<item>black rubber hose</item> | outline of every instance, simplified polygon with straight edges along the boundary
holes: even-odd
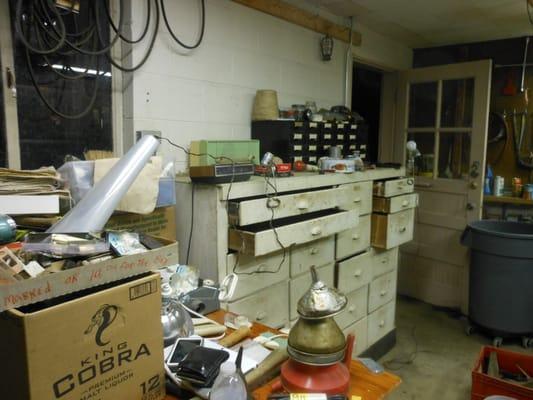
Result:
[[[111,27],[119,36],[124,42],[131,44],[135,44],[141,42],[145,37],[148,31],[151,17],[151,0],[147,0],[147,16],[145,25],[143,31],[138,39],[133,40],[126,37],[120,31],[115,25],[111,15],[107,1],[104,0],[104,8],[109,22]]]
[[[162,13],[165,24],[170,34],[175,41],[181,46],[187,49],[191,50],[197,48],[202,42],[204,36],[205,30],[205,0],[200,0],[201,4],[201,26],[200,35],[196,43],[192,45],[188,45],[183,42],[176,36],[171,27],[167,17],[164,4],[164,0],[160,0]]]

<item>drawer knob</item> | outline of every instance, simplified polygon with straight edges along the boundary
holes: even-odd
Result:
[[[404,200],[402,203],[402,207],[407,207],[409,205],[409,201],[408,200]]]
[[[297,205],[297,208],[300,210],[304,210],[308,208],[308,202],[306,201],[299,201]]]
[[[359,269],[360,270],[356,270],[354,274],[355,277],[360,277],[362,275],[362,271]]]
[[[379,327],[381,328],[384,327],[385,323],[384,319],[383,321],[382,319],[379,323]]]
[[[354,203],[358,203],[361,202],[361,198],[359,197],[355,197],[353,201]]]
[[[319,252],[318,249],[313,247],[312,249],[311,247],[310,254],[313,255],[314,255],[318,253]]]
[[[399,232],[403,233],[404,232],[408,229],[405,227],[401,227],[399,230]]]
[[[256,320],[259,321],[260,321],[266,318],[266,313],[262,311],[261,311],[256,314]]]
[[[322,232],[321,228],[318,226],[311,228],[311,233],[313,236],[317,236],[321,234]]]
[[[355,240],[356,240],[360,239],[360,235],[357,233],[356,233],[352,235],[352,239]]]
[[[384,258],[384,260],[383,258],[381,262],[384,264],[388,263],[388,258]]]
[[[382,297],[386,295],[387,294],[387,290],[383,290],[380,292],[380,296]]]
[[[349,314],[350,313],[353,313],[356,309],[356,307],[352,306],[351,305],[348,309]]]

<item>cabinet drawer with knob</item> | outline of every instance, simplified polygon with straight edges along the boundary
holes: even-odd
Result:
[[[350,184],[342,185],[341,187],[348,191],[346,197],[341,199],[341,203],[339,207],[346,210],[351,209],[355,209],[359,210],[360,215],[365,215],[371,213],[372,209],[372,181],[367,181]]]
[[[229,202],[228,209],[228,219],[230,224],[241,226],[253,224],[268,221],[272,218],[272,210],[274,210],[274,218],[276,219],[299,215],[323,210],[335,208],[351,193],[347,185],[334,188],[330,188],[322,190],[308,191],[299,193],[283,194],[270,198],[263,196],[257,198],[233,200]]]
[[[267,254],[282,249],[280,243],[287,248],[291,246],[306,243],[323,238],[354,227],[358,225],[359,217],[357,210],[344,211],[336,210],[328,210],[307,214],[305,216],[285,218],[274,221],[275,230],[271,227],[269,222],[229,229],[228,247],[239,252],[256,256]]]
[[[370,284],[369,289],[368,312],[372,312],[395,298],[396,292],[397,280],[397,276],[396,271],[392,271],[381,276],[374,280]]]
[[[393,300],[368,315],[368,330],[367,343],[369,347],[371,346],[394,329],[395,307],[395,301]]]
[[[373,192],[374,196],[384,197],[388,197],[397,196],[403,194],[412,193],[414,190],[414,178],[403,178],[401,179],[395,179],[383,181],[378,182],[374,183]]]
[[[309,268],[313,265],[319,267],[334,261],[335,251],[335,239],[333,235],[329,237],[311,242],[291,248],[290,257],[290,273],[291,279],[304,273],[309,274]]]
[[[366,252],[361,254],[340,262],[337,265],[337,288],[342,292],[347,293],[357,289],[364,285],[366,285],[370,282],[372,273],[372,261],[370,252]]]
[[[414,221],[415,209],[410,209],[391,214],[381,214],[373,213],[371,223],[371,242],[372,246],[384,249],[388,249],[396,247],[413,239]]]
[[[364,216],[360,216],[358,226],[349,230],[344,231],[337,234],[336,243],[336,252],[335,259],[341,259],[351,255],[364,251],[370,246],[371,218],[370,214]]]
[[[397,270],[398,260],[398,247],[388,250],[372,249],[372,280],[388,272]]]
[[[414,193],[402,195],[389,198],[381,197],[377,197],[377,196],[373,198],[373,211],[381,213],[395,213],[404,210],[414,208],[418,206],[418,194]]]
[[[227,311],[246,316],[252,322],[258,322],[273,328],[280,328],[286,325],[289,321],[289,297],[288,282],[286,281],[271,286],[243,299],[234,302],[226,303],[223,306]]]
[[[312,282],[311,274],[308,272],[307,274],[303,274],[296,278],[289,281],[289,315],[290,319],[294,319],[298,317],[297,308],[297,304],[299,300],[311,286]],[[334,263],[332,263],[316,269],[319,279],[329,287],[334,287]]]
[[[337,323],[341,329],[344,329],[355,322],[359,320],[367,315],[368,289],[368,285],[365,285],[357,290],[346,294],[347,300],[347,304],[344,310],[336,316],[334,318]]]

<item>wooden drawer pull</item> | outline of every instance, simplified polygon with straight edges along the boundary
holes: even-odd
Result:
[[[314,247],[310,249],[310,254],[313,255],[320,253],[318,252],[320,251],[316,248]]]
[[[359,197],[355,197],[353,201],[354,203],[358,203],[361,202],[361,198]]]
[[[399,232],[403,233],[404,232],[408,229],[405,227],[401,227],[399,230]]]
[[[317,226],[316,226],[311,229],[311,235],[313,236],[317,236],[321,234],[322,232],[322,231],[321,227]]]
[[[379,323],[379,327],[382,328],[385,326],[385,321],[383,320],[382,319]]]
[[[355,271],[354,276],[356,277],[360,277],[362,275],[362,271],[359,269]]]
[[[260,321],[266,318],[267,314],[263,311],[259,311],[258,313],[257,311],[256,318],[254,318],[258,321]]]
[[[348,312],[351,313],[355,312],[356,311],[356,307],[352,306],[351,305],[348,309]]]
[[[388,263],[389,259],[388,261],[388,258],[384,258],[384,260],[383,258],[381,262],[384,264]]]
[[[297,208],[300,210],[304,210],[308,208],[308,202],[306,201],[299,201],[297,205]]]
[[[380,292],[380,296],[383,297],[389,292],[387,290],[383,290]]]
[[[358,240],[360,239],[360,235],[358,233],[354,233],[352,236],[352,240]]]
[[[409,201],[408,200],[404,200],[402,203],[402,207],[407,207],[409,205]]]

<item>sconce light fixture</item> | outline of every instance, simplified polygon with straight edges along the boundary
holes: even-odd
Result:
[[[330,61],[332,56],[333,49],[334,43],[332,37],[327,34],[321,39],[320,43],[322,58],[323,61]]]

